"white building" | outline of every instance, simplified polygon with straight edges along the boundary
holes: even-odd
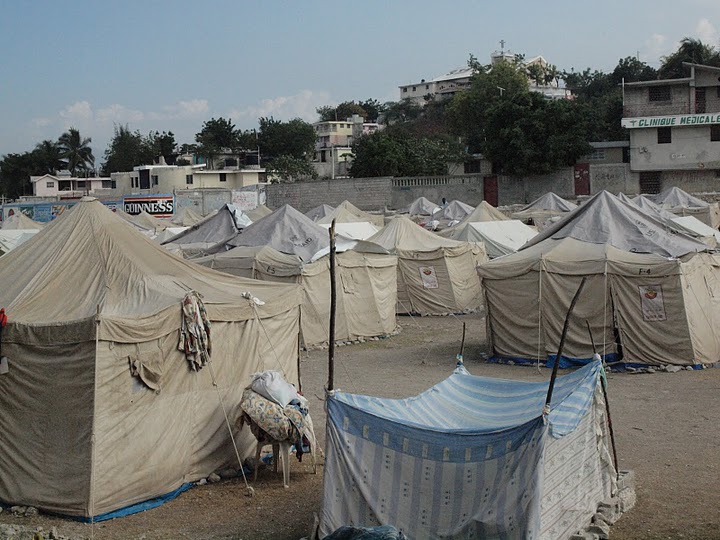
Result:
[[[313,165],[319,176],[328,178],[347,177],[351,159],[353,142],[362,136],[374,133],[380,128],[380,124],[365,122],[360,115],[354,115],[344,121],[325,121],[314,123],[313,127],[317,135]]]
[[[176,190],[214,188],[238,189],[248,186],[267,183],[266,169],[250,166],[211,170],[207,170],[205,164],[197,165],[160,165],[135,166],[131,172],[111,173],[111,179],[116,183],[116,193],[120,195],[141,194],[172,193]]]
[[[428,100],[443,99],[450,99],[470,86],[474,70],[469,67],[461,67],[428,81],[423,79],[418,83],[413,83],[399,86],[400,92],[400,100],[409,99],[420,105],[424,105]],[[551,99],[566,99],[571,98],[571,91],[561,86],[559,79],[547,84],[539,84],[528,77],[529,90],[541,93]],[[516,56],[512,52],[503,50],[491,53],[491,66],[503,61],[514,61]],[[543,69],[548,69],[551,65],[541,56],[536,56],[524,62],[524,68],[529,68],[534,65],[538,65]]]
[[[115,187],[115,183],[112,178],[104,177],[72,177],[69,171],[60,171],[55,175],[47,174],[39,176],[31,176],[30,179],[33,189],[33,196],[38,197],[65,199],[78,198],[88,195],[99,197],[113,194]]]

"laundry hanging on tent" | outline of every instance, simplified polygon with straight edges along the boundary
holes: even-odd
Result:
[[[211,353],[210,322],[200,293],[193,291],[185,295],[182,304],[182,323],[178,348],[185,353],[186,359],[190,362],[190,366],[193,371],[198,371],[209,361]]]

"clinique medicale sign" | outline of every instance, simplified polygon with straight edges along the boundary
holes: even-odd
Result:
[[[623,118],[621,122],[621,127],[631,129],[636,128],[677,127],[703,125],[720,124],[720,113],[712,113],[710,114],[696,114],[690,115],[668,116],[643,117],[635,118]]]

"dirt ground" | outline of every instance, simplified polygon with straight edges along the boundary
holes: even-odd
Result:
[[[621,469],[634,469],[636,476],[637,505],[611,528],[611,538],[618,540],[643,539],[720,539],[720,368],[706,370],[648,374],[610,374],[608,389]],[[269,470],[261,471],[253,499],[246,497],[242,478],[196,487],[156,509],[92,526],[42,515],[35,517],[15,517],[6,511],[0,514],[0,523],[18,524],[48,531],[56,527],[59,534],[74,538],[117,539],[259,539],[296,540],[308,534],[313,512],[320,510],[323,466],[311,475],[308,456],[300,463],[293,457],[289,490],[282,487],[281,477]],[[388,397],[411,397],[448,376],[454,368],[464,321],[467,325],[465,362],[472,374],[531,380],[548,380],[551,371],[532,367],[508,366],[484,363],[482,354],[486,352],[484,319],[479,315],[459,317],[397,318],[403,330],[399,336],[336,349],[336,389]],[[325,442],[325,417],[321,399],[327,379],[327,350],[305,352],[301,366],[303,390],[308,398],[320,445]]]

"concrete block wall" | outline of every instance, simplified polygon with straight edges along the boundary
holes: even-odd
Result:
[[[606,190],[612,193],[617,194],[621,192],[628,195],[632,195],[640,193],[639,180],[639,174],[630,171],[629,164],[618,164],[596,165],[590,164],[590,184],[591,194],[595,194],[601,191]]]
[[[392,183],[391,198],[387,208],[399,210],[407,207],[416,199],[422,196],[437,204],[441,204],[444,197],[447,202],[458,200],[476,207],[483,199],[483,177],[479,175],[463,175],[459,176],[447,176],[412,178],[393,178]]]
[[[321,180],[304,182],[292,184],[269,184],[266,189],[268,207],[275,209],[285,204],[289,204],[301,212],[306,212],[321,204],[328,204],[335,207],[346,199],[362,210],[380,210],[391,201],[391,185],[392,181],[390,177],[381,177],[377,178]]]

